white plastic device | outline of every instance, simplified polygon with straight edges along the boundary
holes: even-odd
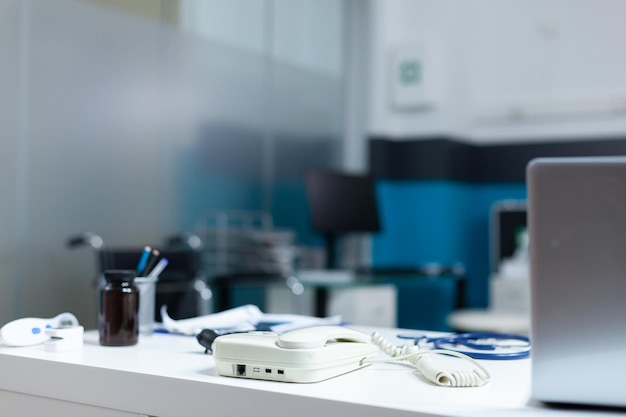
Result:
[[[367,366],[366,359],[374,358],[379,352],[378,347],[372,344],[369,336],[351,329],[339,326],[318,326],[294,330],[279,335],[272,332],[254,332],[230,334],[216,338],[212,348],[218,374],[225,376],[291,382],[318,382]]]
[[[38,318],[30,317],[18,319],[10,322],[0,328],[0,337],[5,345],[18,347],[27,346],[31,346],[43,343],[51,337],[46,333],[46,329],[55,328],[65,328],[78,326],[79,324],[77,319],[73,314],[65,312],[58,315],[52,318]]]
[[[434,349],[421,351],[418,346],[394,346],[375,331],[371,336],[340,326],[316,326],[291,331],[281,334],[257,331],[224,335],[216,338],[212,349],[218,374],[225,376],[289,382],[316,382],[331,378],[366,366],[373,363],[405,360],[412,364],[424,377],[435,385],[453,387],[475,387],[485,385],[491,378],[489,372],[478,362],[462,353],[450,350]],[[440,368],[431,357],[432,354],[442,354],[462,358],[475,365],[475,369],[468,371],[450,371]],[[378,352],[383,352],[390,357],[385,359],[376,358]]]
[[[62,352],[78,350],[82,349],[83,345],[83,340],[84,330],[83,326],[72,326],[74,327],[54,328],[47,328],[45,332],[48,338],[44,343],[44,349],[49,352]]]

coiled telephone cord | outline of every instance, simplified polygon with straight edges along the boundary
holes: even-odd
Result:
[[[476,387],[484,385],[489,381],[491,377],[488,371],[475,360],[461,353],[449,350],[439,349],[422,351],[416,346],[397,346],[392,344],[383,337],[378,332],[374,332],[371,336],[372,343],[379,347],[379,349],[389,356],[392,359],[371,359],[364,361],[368,363],[396,361],[405,360],[415,366],[418,371],[427,379],[435,384],[440,386],[461,387]],[[452,371],[442,370],[437,367],[435,361],[431,358],[429,354],[442,354],[454,356],[467,360],[477,367],[470,371]]]

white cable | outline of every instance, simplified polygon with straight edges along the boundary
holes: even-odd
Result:
[[[393,345],[382,337],[378,332],[374,332],[371,336],[372,343],[379,347],[379,348],[392,359],[372,359],[363,361],[369,363],[405,360],[412,364],[425,378],[434,383],[441,386],[462,387],[476,387],[481,386],[488,382],[491,377],[488,371],[475,360],[464,354],[455,351],[438,349],[438,350],[419,351],[419,347],[406,345],[402,346]],[[442,354],[455,356],[467,360],[478,368],[471,371],[452,371],[442,370],[437,367],[435,362],[428,354]]]

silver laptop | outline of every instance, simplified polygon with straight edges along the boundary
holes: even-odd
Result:
[[[589,157],[585,158],[542,158],[531,161],[527,168],[532,318],[531,322],[532,360],[532,399],[544,402],[626,407],[626,157]]]

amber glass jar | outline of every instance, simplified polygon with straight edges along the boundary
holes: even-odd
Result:
[[[135,271],[129,270],[106,270],[104,274],[105,282],[100,290],[99,299],[99,341],[102,346],[127,346],[136,344],[138,340],[138,333],[139,325],[138,321],[139,293],[138,289],[134,284]]]

